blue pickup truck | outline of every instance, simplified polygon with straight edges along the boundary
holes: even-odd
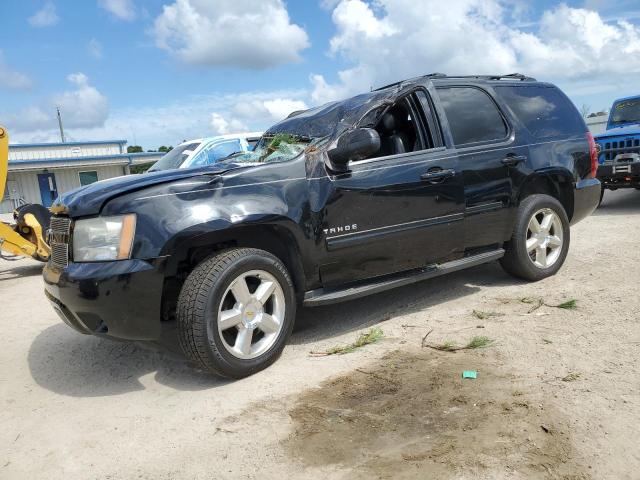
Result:
[[[599,165],[597,175],[602,185],[602,193],[605,189],[614,190],[621,188],[633,188],[640,189],[640,95],[616,100],[612,107],[605,132],[594,137],[597,145]]]

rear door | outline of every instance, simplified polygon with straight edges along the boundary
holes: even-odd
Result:
[[[464,211],[464,242],[467,249],[500,244],[510,238],[513,212],[512,187],[511,175],[513,170],[526,163],[528,150],[524,141],[524,146],[517,141],[513,128],[507,118],[487,89],[478,86],[462,85],[441,87],[436,90],[448,123],[450,135],[449,141],[459,157],[459,167],[464,185],[465,206]]]
[[[415,268],[459,257],[463,248],[463,217],[464,203],[462,179],[458,173],[458,159],[444,147],[440,128],[434,114],[428,90],[419,89],[408,97],[411,110],[410,120],[414,122],[423,138],[421,146],[409,152],[384,156],[350,163],[348,174],[331,177],[332,199],[327,203],[323,228],[327,250],[327,261],[321,268],[323,284],[328,286]]]

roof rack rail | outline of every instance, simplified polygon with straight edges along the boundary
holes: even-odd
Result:
[[[374,91],[378,91],[403,84],[404,83],[426,78],[431,79],[445,79],[449,78],[453,79],[457,79],[461,78],[466,79],[497,80],[507,79],[511,80],[530,81],[538,81],[534,78],[518,73],[514,73],[502,75],[448,75],[443,73],[435,72],[424,75],[396,82],[380,87],[371,90]]]
[[[512,74],[500,75],[490,76],[490,79],[500,80],[501,79],[517,79],[523,81],[536,81],[536,79],[519,73],[510,73]]]
[[[424,76],[431,78],[461,78],[478,79],[491,80],[512,79],[524,81],[536,81],[536,79],[532,77],[529,77],[519,73],[514,73],[502,75],[447,75],[436,73],[435,74],[431,74]]]

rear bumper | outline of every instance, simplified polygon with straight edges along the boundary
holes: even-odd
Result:
[[[601,182],[604,188],[610,189],[623,188],[635,188],[640,187],[640,162],[636,162],[632,163],[625,163],[603,164],[598,167],[597,177]]]
[[[161,313],[161,301],[164,277],[162,272],[165,258],[149,261],[133,260],[93,263],[73,263],[61,270],[49,264],[42,270],[45,284],[45,294],[55,310],[65,323],[81,333],[101,335],[123,339],[156,341],[162,336]]]
[[[591,178],[592,179],[584,179],[577,182],[574,192],[574,209],[570,224],[573,225],[590,215],[598,206],[600,200],[601,188],[600,180]]]

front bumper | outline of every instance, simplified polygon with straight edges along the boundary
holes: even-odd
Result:
[[[63,269],[47,264],[43,271],[46,296],[56,311],[65,323],[81,333],[103,335],[121,339],[158,341],[162,336],[161,305],[164,278],[163,271],[165,259],[161,258],[149,261],[137,260],[91,263],[72,263]]]
[[[608,188],[608,189],[640,187],[640,162],[636,162],[632,163],[618,163],[602,164],[598,166],[597,177],[601,182],[604,188]]]

